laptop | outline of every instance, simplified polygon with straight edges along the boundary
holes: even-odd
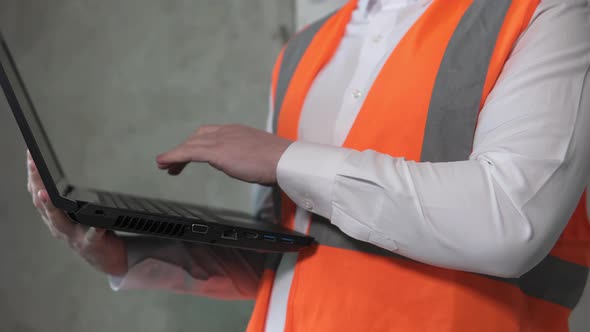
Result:
[[[53,204],[67,213],[73,221],[84,225],[117,231],[178,240],[270,252],[286,252],[297,251],[313,242],[313,238],[281,227],[270,221],[257,220],[248,214],[236,211],[218,209],[172,201],[137,196],[79,187],[69,182],[63,171],[45,132],[3,37],[0,34],[0,83],[14,116]]]

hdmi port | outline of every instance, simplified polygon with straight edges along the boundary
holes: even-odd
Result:
[[[258,233],[250,232],[244,232],[243,234],[245,238],[250,239],[257,239],[258,237]]]
[[[233,230],[227,230],[222,233],[221,238],[224,239],[233,240],[237,240],[238,238],[238,236],[237,231],[232,229]]]

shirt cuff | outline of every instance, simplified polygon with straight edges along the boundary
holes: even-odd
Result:
[[[279,186],[296,205],[309,211],[324,217],[330,219],[332,211],[333,188],[337,173],[343,162],[354,150],[333,146],[298,141],[291,144],[281,157],[277,167],[277,181]]]

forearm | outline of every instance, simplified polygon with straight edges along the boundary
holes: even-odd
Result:
[[[325,157],[331,150],[342,159],[332,178],[327,177],[323,185],[318,176],[317,168],[307,170],[292,167],[279,173],[279,182],[288,195],[301,207],[311,207],[307,202],[314,202],[311,211],[327,218],[344,232],[357,239],[371,243],[410,258],[429,264],[448,268],[507,277],[520,275],[536,265],[549,251],[567,222],[569,212],[577,202],[585,184],[564,174],[563,169],[553,172],[524,174],[525,170],[512,163],[501,155],[485,155],[469,161],[449,163],[417,163],[371,151],[359,152],[333,147],[320,147]],[[297,143],[281,162],[294,164],[298,156],[297,148],[306,155],[306,143]],[[552,198],[556,193],[554,187],[560,182],[570,189],[558,198]],[[540,188],[526,188],[531,184],[530,177],[542,177],[543,183]],[[577,163],[579,167],[588,168],[587,164]],[[563,163],[555,160],[555,169]]]
[[[450,163],[416,163],[370,151],[344,153],[342,149],[324,147],[324,156],[330,148],[337,154],[341,153],[343,158],[329,185],[323,187],[331,190],[310,187],[307,181],[290,182],[289,179],[308,178],[312,175],[294,174],[284,175],[278,179],[288,194],[303,208],[309,196],[314,203],[312,211],[325,217],[350,236],[377,245],[413,259],[429,264],[455,269],[501,276],[512,276],[526,272],[546,255],[567,221],[562,209],[549,209],[537,206],[542,201],[533,199],[524,205],[513,201],[516,196],[504,188],[505,184],[498,174],[506,171],[506,167],[484,159]],[[306,148],[300,144],[285,157],[296,157],[296,148]],[[527,180],[511,177],[512,181]],[[314,178],[314,183],[318,186],[318,179]],[[545,212],[538,215],[539,208]]]

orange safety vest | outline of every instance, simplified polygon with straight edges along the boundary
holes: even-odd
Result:
[[[590,232],[584,194],[576,210],[550,255],[532,270],[520,278],[506,279],[436,267],[410,260],[368,243],[352,239],[325,220],[314,216],[306,231],[317,239],[318,245],[303,250],[297,258],[285,308],[285,331],[504,331],[568,331],[568,317],[580,298],[586,283],[590,261]],[[407,33],[390,56],[372,87],[343,146],[360,151],[370,149],[393,156],[424,162],[441,162],[467,160],[471,151],[478,114],[493,87],[516,41],[530,21],[540,0],[435,0]],[[272,87],[277,135],[297,141],[300,112],[307,93],[315,77],[337,49],[357,1],[351,1],[340,10],[298,33],[282,50],[274,70]],[[277,265],[269,264],[264,272],[248,332],[264,332]],[[281,193],[281,223],[293,229],[296,210],[294,203]]]

